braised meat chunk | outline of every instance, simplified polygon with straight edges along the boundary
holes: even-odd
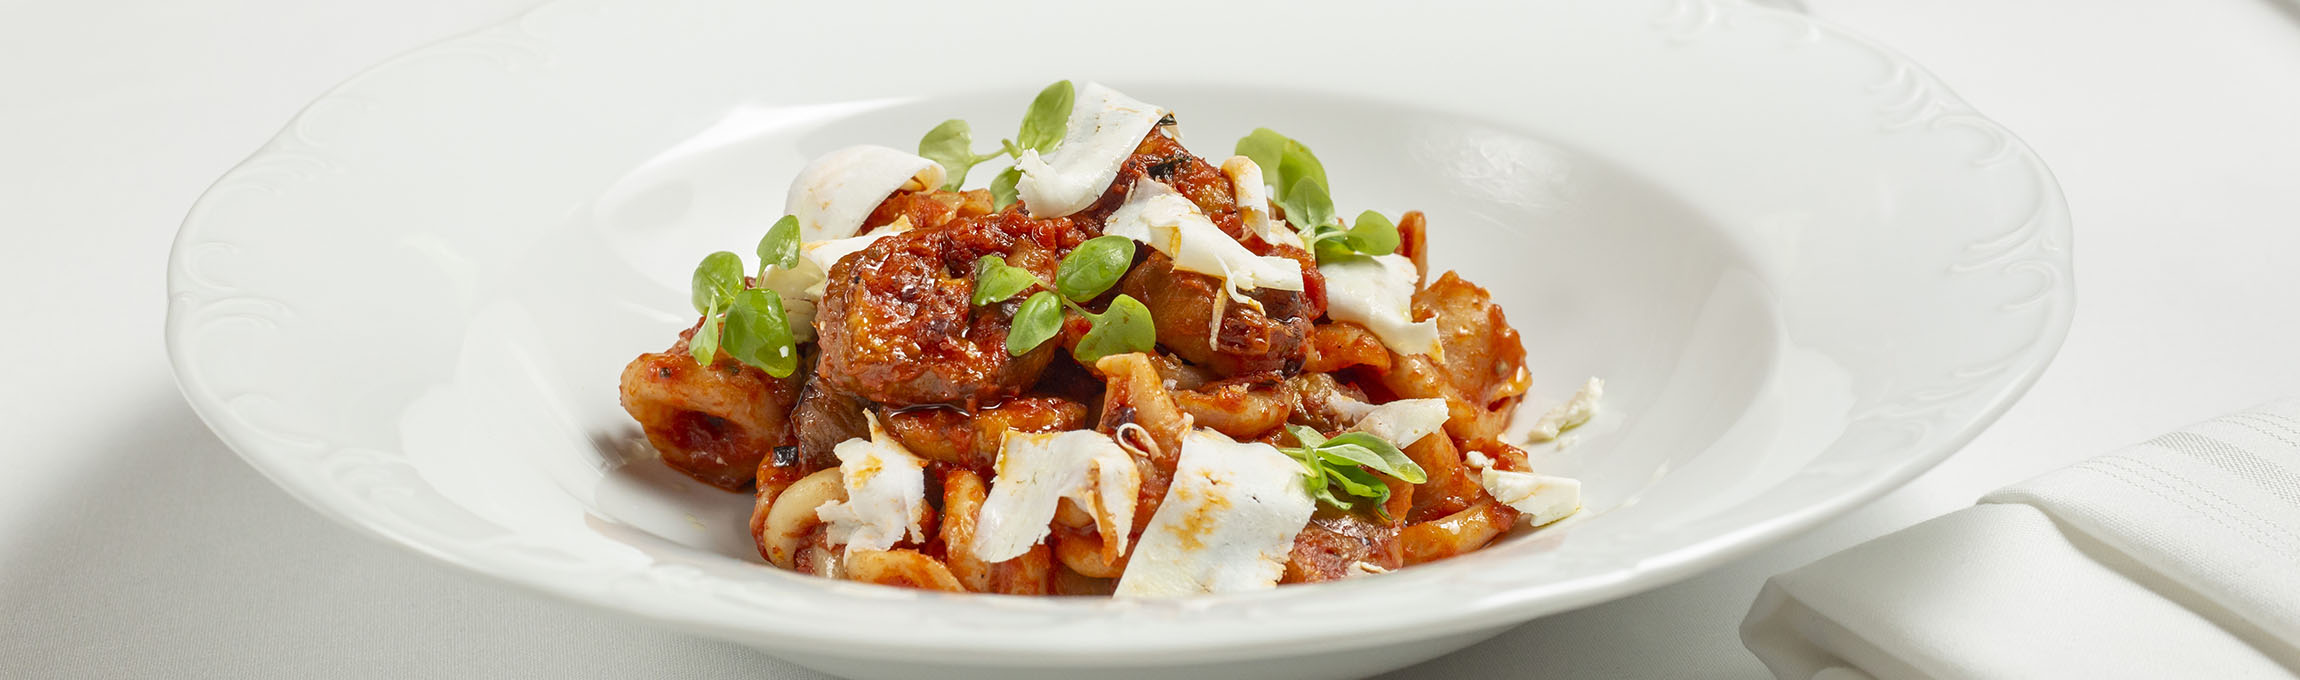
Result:
[[[1036,381],[1057,349],[1047,345],[1017,357],[1008,353],[1005,341],[1015,302],[972,307],[975,259],[994,254],[1051,279],[1056,253],[1088,236],[1066,220],[1028,220],[1011,213],[956,220],[943,227],[919,229],[883,238],[833,266],[814,321],[821,352],[817,373],[830,389],[892,407],[932,404],[969,405],[1017,395]]]
[[[1162,253],[1151,252],[1120,282],[1121,291],[1143,302],[1152,312],[1159,345],[1177,356],[1225,376],[1275,372],[1283,374],[1298,372],[1305,361],[1313,313],[1304,293],[1266,289],[1251,290],[1247,295],[1260,303],[1260,309],[1229,299],[1219,278],[1175,268],[1172,260]]]

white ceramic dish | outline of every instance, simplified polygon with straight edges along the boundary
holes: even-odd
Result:
[[[2066,334],[2072,302],[2066,212],[2053,179],[2025,147],[1902,58],[1798,15],[1732,3],[1631,1],[1492,7],[1471,18],[1388,3],[1312,13],[1238,3],[1184,3],[1107,18],[1098,7],[1050,3],[994,11],[954,4],[933,17],[822,3],[770,8],[741,2],[566,2],[387,62],[313,103],[272,142],[217,183],[189,216],[171,257],[168,343],[183,390],[204,418],[253,465],[321,512],[442,560],[541,591],[764,649],[803,664],[857,677],[944,676],[1251,674],[1263,678],[1373,674],[1458,648],[1523,620],[1664,584],[1799,530],[1906,481],[1965,443],[2034,380]],[[748,498],[704,489],[656,465],[615,402],[617,369],[689,322],[684,277],[701,252],[746,248],[779,210],[783,185],[808,155],[855,142],[906,146],[944,117],[968,117],[985,137],[1007,134],[1034,88],[1057,78],[1093,78],[1178,110],[1192,148],[1216,157],[1251,126],[1269,125],[1312,144],[1329,165],[1343,209],[1428,210],[1435,261],[1495,290],[1528,341],[1538,392],[1554,401],[1588,374],[1609,378],[1607,413],[1549,466],[1587,481],[1584,518],[1456,560],[1353,581],[1175,603],[945,596],[802,577],[759,565],[741,525]]]

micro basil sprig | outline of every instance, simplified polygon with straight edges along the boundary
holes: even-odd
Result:
[[[1034,150],[1041,154],[1051,153],[1061,142],[1066,131],[1067,115],[1074,102],[1075,92],[1071,82],[1063,79],[1045,88],[1034,98],[1026,112],[1015,140],[1001,139],[999,149],[987,154],[974,153],[970,124],[961,119],[946,120],[929,131],[919,142],[918,154],[942,165],[949,177],[942,189],[959,191],[972,167],[982,162],[1004,156],[1019,159],[1025,150]],[[1011,166],[994,178],[990,185],[995,209],[1002,210],[1016,201],[1020,170]]]
[[[1352,225],[1345,227],[1336,216],[1325,169],[1315,155],[1303,144],[1267,128],[1258,128],[1237,143],[1235,153],[1253,159],[1275,191],[1276,201],[1285,213],[1286,220],[1298,227],[1319,261],[1323,262],[1360,255],[1385,255],[1394,252],[1400,242],[1396,227],[1387,217],[1370,210],[1361,213]]]
[[[708,254],[698,265],[691,279],[691,302],[704,319],[689,341],[690,354],[699,365],[710,366],[721,351],[776,378],[788,377],[796,370],[798,358],[794,338],[780,295],[773,290],[748,287],[741,256],[726,250]],[[756,249],[761,261],[758,277],[763,278],[769,265],[788,269],[797,266],[799,238],[796,219],[787,215],[770,228]]]
[[[985,255],[976,262],[976,281],[970,302],[977,307],[1002,302],[1033,288],[1052,288],[1032,293],[1015,310],[1005,345],[1011,355],[1024,355],[1059,334],[1066,309],[1087,319],[1092,326],[1073,348],[1072,357],[1087,365],[1107,355],[1149,351],[1155,344],[1155,325],[1149,309],[1136,299],[1123,294],[1116,296],[1102,313],[1093,312],[1080,305],[1101,295],[1115,285],[1132,264],[1136,243],[1126,237],[1107,235],[1088,240],[1072,250],[1057,265],[1056,280],[1050,285],[1033,273],[1007,264],[997,255]]]
[[[769,265],[787,270],[796,268],[799,262],[801,242],[799,223],[795,216],[785,215],[772,225],[756,247],[756,253],[760,259],[758,276],[763,278]]]
[[[1305,468],[1305,486],[1312,498],[1342,511],[1368,505],[1384,522],[1391,519],[1385,506],[1391,494],[1389,487],[1375,476],[1376,472],[1413,484],[1427,482],[1426,472],[1392,443],[1363,432],[1348,432],[1329,439],[1305,426],[1289,424],[1285,427],[1299,445],[1279,449]]]

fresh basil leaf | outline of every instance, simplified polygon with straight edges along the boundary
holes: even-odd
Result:
[[[1371,473],[1363,468],[1327,456],[1325,459],[1328,479],[1347,496],[1369,500],[1378,505],[1387,501],[1390,494],[1389,488]],[[1321,450],[1322,458],[1326,454]]]
[[[1336,237],[1314,241],[1312,248],[1316,258],[1320,263],[1332,262],[1357,256],[1356,252],[1352,250],[1344,237]]]
[[[1079,341],[1073,349],[1072,356],[1082,364],[1091,366],[1102,357],[1119,354],[1150,351],[1155,345],[1155,329],[1151,312],[1140,302],[1129,296],[1122,294],[1113,299],[1106,312],[1090,316],[1093,326]]]
[[[777,378],[789,377],[797,367],[798,357],[791,329],[779,295],[775,291],[760,289],[745,289],[737,293],[725,317],[724,349],[732,357]]]
[[[720,343],[722,315],[718,300],[713,300],[704,313],[703,321],[700,326],[689,339],[690,354],[699,365],[707,367],[712,365],[718,352]]]
[[[1276,189],[1275,194],[1283,198],[1302,180],[1313,180],[1324,186],[1330,186],[1323,165],[1308,148],[1299,142],[1267,128],[1258,128],[1237,142],[1234,154],[1248,157],[1263,170],[1265,180]]]
[[[1323,189],[1331,187],[1322,164],[1308,148],[1296,142],[1289,140],[1279,163],[1279,175],[1285,184],[1277,188],[1281,194],[1290,193],[1303,182],[1315,182]],[[1330,200],[1327,208],[1330,215]]]
[[[1287,145],[1295,143],[1292,140],[1268,128],[1258,128],[1238,141],[1235,147],[1234,155],[1246,156],[1264,171],[1265,180],[1275,183],[1281,178],[1278,176]]]
[[[1360,214],[1348,233],[1349,244],[1356,252],[1375,256],[1392,254],[1399,245],[1400,237],[1396,226],[1385,216],[1375,211],[1367,210]]]
[[[1017,187],[1021,174],[1019,167],[1010,167],[993,178],[989,187],[994,203],[994,211],[1004,211],[1018,200],[1018,191]]]
[[[1066,133],[1068,115],[1073,106],[1075,94],[1071,81],[1063,80],[1052,84],[1042,90],[1032,101],[1022,121],[1018,137],[1020,147],[1036,150],[1041,154],[1050,153],[1061,143]],[[1014,152],[1015,156],[1019,157],[1019,152]]]
[[[1008,265],[996,255],[985,255],[976,262],[976,277],[970,303],[979,306],[1005,301],[1039,283],[1035,275],[1026,270]]]
[[[771,265],[787,270],[796,268],[799,258],[801,241],[798,221],[795,216],[785,215],[772,225],[757,246],[757,254],[761,261],[761,276],[766,266]]]
[[[1426,472],[1392,443],[1363,432],[1348,432],[1327,441],[1318,449],[1322,452],[1337,455],[1374,470],[1410,483],[1419,484],[1427,481]]]
[[[1307,426],[1292,424],[1285,424],[1285,429],[1296,439],[1298,446],[1306,448],[1315,447],[1326,442],[1326,438],[1316,430]]]
[[[970,126],[965,120],[950,119],[936,126],[921,139],[918,146],[918,155],[937,162],[945,169],[948,178],[942,189],[958,191],[971,168],[986,158],[975,154],[971,149],[972,140]]]
[[[739,256],[729,251],[718,251],[707,255],[698,265],[691,278],[691,302],[698,313],[712,313],[707,310],[723,310],[731,300],[735,292],[743,286],[743,265]]]
[[[1105,235],[1084,241],[1064,257],[1058,265],[1055,281],[1057,290],[1068,299],[1082,303],[1100,295],[1118,282],[1131,266],[1135,251],[1135,242],[1130,238],[1114,235]]]
[[[1063,318],[1061,304],[1052,291],[1040,291],[1026,299],[1017,309],[1011,322],[1006,340],[1006,347],[1010,355],[1018,356],[1028,353],[1056,335],[1060,330]]]
[[[1306,229],[1323,227],[1331,222],[1334,216],[1332,201],[1321,181],[1301,181],[1294,184],[1289,190],[1285,190],[1281,204],[1286,210],[1286,220]]]
[[[1334,494],[1330,480],[1322,480],[1322,482],[1309,489],[1309,495],[1315,500],[1335,509],[1345,511],[1351,510],[1354,506],[1352,502]]]

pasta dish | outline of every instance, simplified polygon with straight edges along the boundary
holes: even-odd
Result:
[[[881,146],[853,146],[814,157],[790,184],[785,211],[757,243],[754,261],[724,250],[705,256],[691,278],[696,321],[664,352],[639,355],[621,373],[620,400],[667,465],[705,484],[756,496],[749,527],[762,558],[774,566],[839,579],[955,592],[1179,597],[1366,576],[1478,550],[1518,525],[1547,526],[1580,510],[1580,483],[1538,472],[1502,432],[1531,384],[1520,339],[1487,291],[1455,274],[1430,272],[1424,214],[1339,213],[1323,165],[1305,144],[1265,128],[1238,140],[1234,155],[1216,162],[1185,149],[1174,113],[1100,85],[1046,87],[1029,105],[1017,134],[983,154],[963,119],[935,126],[912,153]],[[1588,419],[1599,386],[1594,382],[1534,427],[1549,438]],[[1012,161],[981,188],[965,189],[973,167],[998,158]]]

